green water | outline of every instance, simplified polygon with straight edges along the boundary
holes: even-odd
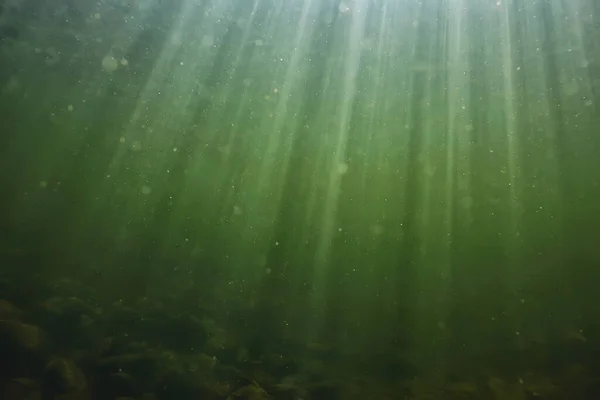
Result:
[[[122,303],[137,311],[141,300],[168,302],[171,315],[183,312],[209,317],[235,338],[235,344],[201,351],[211,356],[229,349],[237,366],[276,352],[296,361],[300,372],[310,370],[312,363],[342,362],[353,374],[398,381],[424,375],[470,381],[478,373],[508,380],[531,373],[560,377],[573,364],[592,371],[600,366],[580,354],[598,354],[600,341],[597,284],[600,278],[600,6],[593,0],[431,0],[155,1],[53,2],[4,0],[0,20],[0,155],[3,297],[27,309],[52,295],[77,298],[101,308]],[[185,325],[163,335],[185,334]]]

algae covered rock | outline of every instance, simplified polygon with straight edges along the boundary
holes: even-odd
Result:
[[[17,320],[15,321],[21,320],[23,315],[23,311],[8,301],[4,300],[5,299],[0,299],[0,320]]]
[[[36,326],[22,323],[14,321],[0,320],[0,340],[2,348],[8,347],[12,347],[23,350],[35,351],[41,349],[45,340],[45,335],[42,329]]]
[[[83,373],[73,361],[65,358],[53,358],[46,366],[44,372],[42,388],[45,396],[53,399],[59,396],[66,399],[75,399],[79,400],[88,398],[88,386],[86,378]]]
[[[257,384],[256,383],[246,386],[240,388],[230,395],[227,399],[230,400],[268,400],[272,398],[266,391]]]
[[[42,400],[42,395],[41,390],[36,382],[27,378],[16,378],[0,384],[0,399],[21,400]]]
[[[0,320],[0,355],[0,375],[4,377],[9,377],[14,378],[22,376],[31,376],[40,372],[43,368],[44,364],[46,336],[43,330],[36,326],[13,321]]]

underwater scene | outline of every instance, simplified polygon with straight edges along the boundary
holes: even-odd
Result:
[[[0,0],[0,400],[600,400],[600,0]]]

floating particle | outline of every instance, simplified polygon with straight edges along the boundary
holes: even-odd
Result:
[[[144,195],[149,195],[152,191],[151,187],[146,185],[144,185],[143,187],[142,185],[140,192]]]
[[[137,141],[133,141],[131,145],[131,150],[134,151],[141,151],[142,149],[142,144],[141,142],[136,140]]]
[[[115,71],[118,67],[119,63],[116,58],[111,55],[112,54],[107,54],[103,59],[101,64],[103,69],[107,72],[111,73]]]
[[[48,66],[53,66],[59,63],[60,61],[60,55],[58,51],[54,48],[53,47],[49,47],[45,50],[44,55],[44,63]]]
[[[340,2],[338,9],[340,13],[345,14],[351,11],[350,7],[346,2],[342,1],[343,2]]]
[[[67,106],[67,110],[71,112],[74,110],[74,109],[73,105],[70,104]]]

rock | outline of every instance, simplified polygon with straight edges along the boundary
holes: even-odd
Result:
[[[343,388],[341,384],[337,382],[333,382],[325,381],[312,385],[307,388],[309,393],[309,398],[313,400],[334,400],[343,398]]]
[[[88,399],[89,397],[87,381],[83,373],[72,360],[61,358],[55,358],[46,365],[43,378],[43,392],[45,397],[53,399],[59,396],[66,399]]]
[[[0,320],[8,320],[19,321],[23,315],[23,311],[6,300],[0,299]]]
[[[227,400],[263,400],[272,399],[272,397],[262,388],[256,384],[250,384],[252,385],[245,386],[237,390],[229,396],[228,396]]]
[[[122,332],[119,336],[111,336],[103,338],[99,343],[96,350],[100,359],[107,359],[114,356],[143,354],[149,351],[149,346],[144,342],[134,341]]]
[[[67,300],[72,301],[72,299],[78,299],[78,297],[90,296],[90,288],[85,286],[79,281],[74,279],[68,278],[60,278],[60,279],[52,281],[53,282],[49,285],[51,289],[51,293],[56,294],[60,294],[61,297],[54,297],[53,299],[62,301]]]
[[[478,392],[478,388],[476,384],[472,382],[461,381],[459,382],[452,382],[446,386],[444,392],[450,395],[451,398],[462,399],[466,400],[471,399],[477,399],[482,397]]]
[[[207,334],[203,326],[200,321],[188,315],[184,315],[171,316],[162,320],[156,320],[152,325],[155,336],[155,340],[163,346],[183,353],[188,352],[193,352],[203,348],[206,342]]]
[[[130,398],[135,397],[141,394],[140,386],[136,381],[134,377],[127,373],[122,372],[118,372],[109,375],[106,380],[102,381],[102,388],[98,389],[108,396],[101,396],[107,398],[118,396]]]
[[[560,387],[552,381],[552,379],[548,376],[535,373],[526,373],[521,378],[522,382],[521,386],[529,398],[547,399],[560,397]]]
[[[296,382],[279,382],[278,378],[263,369],[263,366],[258,363],[254,363],[250,369],[250,378],[260,384],[261,386],[269,388],[277,386],[279,384],[283,384],[283,386],[294,386]]]
[[[41,328],[31,325],[13,321],[2,320],[0,323],[0,376],[4,377],[35,376],[41,373],[44,367],[44,351],[45,335]]]
[[[49,336],[53,338],[53,343],[57,346],[64,349],[69,349],[85,347],[92,347],[101,340],[96,325],[96,319],[101,317],[101,310],[75,297],[63,298],[55,297],[45,301],[36,311],[36,318],[43,326],[47,327]]]
[[[270,391],[276,399],[281,400],[292,400],[303,399],[308,398],[308,394],[307,390],[292,383],[281,383],[273,386]]]
[[[200,320],[187,313],[173,313],[161,306],[152,307],[149,301],[142,301],[142,310],[125,305],[121,302],[116,302],[107,314],[108,329],[120,332],[127,332],[130,340],[143,340],[150,344],[155,345],[182,353],[194,353],[201,349],[205,346],[207,335],[205,328]]]
[[[49,317],[58,316],[67,316],[77,320],[83,315],[89,315],[93,317],[101,314],[103,312],[98,308],[93,306],[76,297],[60,298],[62,297],[53,297],[42,303],[40,308],[43,314],[45,314]]]
[[[0,399],[21,400],[42,400],[42,395],[36,382],[30,379],[24,378],[20,378],[16,379],[13,379],[0,385]]]
[[[155,389],[155,383],[158,379],[159,367],[160,363],[159,356],[151,353],[145,353],[141,354],[127,354],[105,358],[91,368],[91,372],[94,378],[95,384],[95,394],[102,398],[114,398],[120,396],[126,396],[137,397],[146,392],[149,392]]]
[[[16,321],[0,320],[0,348],[9,347],[16,347],[23,350],[36,351],[41,349],[45,339],[44,333],[42,329],[33,325],[25,324]]]
[[[491,377],[488,381],[488,387],[494,399],[499,400],[527,400],[527,395],[524,391],[522,385],[518,382],[507,382],[497,377]]]
[[[198,399],[209,400],[215,400],[223,398],[208,385],[205,378],[189,372],[173,370],[161,371],[161,378],[159,379],[156,391],[156,396],[158,400],[168,400],[172,399],[183,400],[194,400]]]
[[[156,355],[149,353],[141,353],[139,354],[125,354],[108,357],[102,360],[98,364],[98,368],[114,372],[116,372],[120,370],[130,372],[148,369],[155,370],[158,359]]]
[[[242,387],[253,385],[259,386],[256,381],[246,376],[243,372],[232,366],[227,365],[217,364],[214,369],[215,375],[218,381],[227,383],[231,390],[235,390]]]

